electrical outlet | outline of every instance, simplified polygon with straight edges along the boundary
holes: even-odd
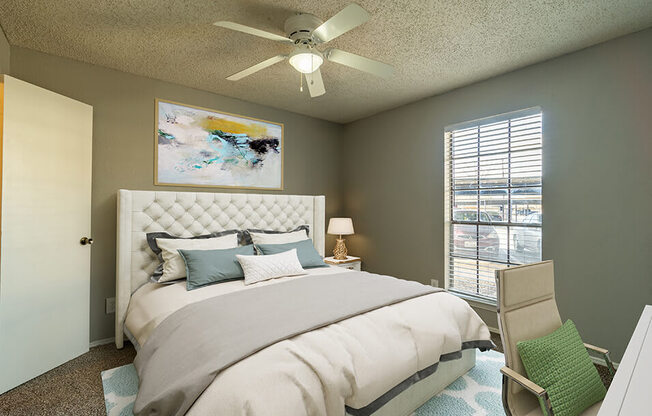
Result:
[[[439,287],[439,281],[436,279],[431,279],[431,281],[430,285],[434,287]]]
[[[105,301],[105,313],[108,314],[115,313],[115,297],[110,297],[112,298],[106,298]]]

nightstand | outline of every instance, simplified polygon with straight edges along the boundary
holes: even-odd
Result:
[[[324,258],[324,262],[330,265],[334,265],[340,267],[352,270],[361,271],[361,257],[347,256],[346,260],[335,260],[334,257],[328,257]]]

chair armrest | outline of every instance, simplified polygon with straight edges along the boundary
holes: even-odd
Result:
[[[548,394],[546,390],[530,380],[513,370],[508,367],[503,366],[500,371],[504,376],[510,379],[538,397],[538,398],[542,399],[545,405],[546,415],[549,416],[554,416],[550,401]]]
[[[591,350],[597,353],[604,355],[608,354],[610,352],[606,349],[602,348],[586,343],[584,343],[585,348],[589,350]]]
[[[600,347],[595,346],[590,344],[584,343],[585,349],[593,351],[603,356],[604,359],[611,376],[613,377],[615,375],[615,371],[616,371],[610,359],[609,352],[608,350]]]
[[[542,396],[547,393],[544,389],[525,377],[521,375],[515,371],[506,366],[501,368],[500,372],[506,376],[532,393],[538,396]]]

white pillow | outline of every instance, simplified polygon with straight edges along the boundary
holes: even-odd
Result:
[[[305,272],[298,258],[296,248],[288,251],[277,254],[269,255],[236,255],[237,258],[244,272],[244,284],[247,285],[279,277],[304,274]]]
[[[302,241],[308,239],[306,230],[301,229],[297,231],[285,233],[267,233],[249,232],[250,235],[254,244],[282,244],[295,242]]]
[[[238,245],[237,234],[230,234],[225,236],[201,239],[169,239],[157,238],[156,243],[161,250],[161,255],[164,262],[163,267],[163,273],[158,282],[165,282],[185,278],[186,276],[186,270],[185,263],[178,251],[179,249],[188,250],[207,250],[236,248]]]

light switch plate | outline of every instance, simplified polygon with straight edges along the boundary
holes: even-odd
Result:
[[[108,314],[115,313],[115,297],[110,297],[112,298],[106,298],[105,301],[105,313]]]

